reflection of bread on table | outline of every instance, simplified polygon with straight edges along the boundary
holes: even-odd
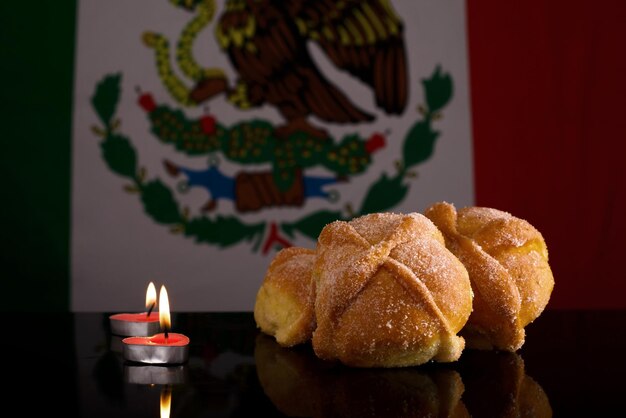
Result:
[[[503,351],[466,350],[460,360],[457,369],[461,374],[465,386],[465,390],[462,399],[470,414],[477,417],[519,417],[524,416],[540,418],[552,416],[552,410],[547,396],[539,384],[526,374],[522,357],[516,353]]]
[[[325,369],[331,366],[330,365],[316,357],[311,348],[310,344],[303,344],[296,347],[288,348],[281,347],[272,337],[260,333],[257,337],[254,354],[259,382],[268,397],[281,412],[289,416],[299,417],[310,416],[320,416],[323,409],[321,403],[327,399],[321,392],[330,382],[330,376],[325,374]]]
[[[288,247],[278,252],[270,264],[256,298],[254,310],[254,317],[258,327],[266,334],[274,336],[279,343],[284,346],[293,346],[310,340],[315,325],[314,302],[315,295],[311,278],[311,273],[315,257],[315,251],[297,247]]]
[[[350,369],[341,374],[332,386],[333,396],[332,408],[326,416],[351,417],[470,417],[461,399],[464,388],[461,378],[457,372],[441,368],[432,368],[428,369],[412,368],[390,369]]]
[[[347,365],[359,367],[399,367],[423,364],[429,361],[450,362],[458,359],[464,347],[464,339],[457,335],[468,319],[472,308],[472,292],[467,271],[463,265],[445,246],[442,234],[429,219],[418,213],[405,214],[377,213],[359,217],[348,222],[336,221],[325,226],[319,235],[313,277],[316,289],[315,310],[317,326],[313,334],[312,345],[319,358],[330,360],[336,359]]]
[[[548,261],[548,251],[542,234],[526,221],[496,209],[479,207],[467,207],[457,211],[453,205],[445,202],[438,202],[427,209],[424,214],[434,222],[444,235],[447,247],[462,261],[468,271],[474,293],[473,311],[461,334],[465,339],[469,348],[489,349],[494,348],[511,351],[519,349],[525,341],[524,327],[536,319],[546,307],[554,286],[554,279]]]
[[[255,356],[258,377],[264,391],[268,397],[281,412],[289,416],[326,417],[422,417],[426,416],[449,417],[469,417],[467,411],[461,400],[463,384],[458,373],[454,370],[430,368],[376,369],[353,369],[319,359],[307,344],[291,348],[283,348],[271,337],[259,333],[256,343]]]

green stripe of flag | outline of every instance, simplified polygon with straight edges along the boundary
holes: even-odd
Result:
[[[2,105],[0,120],[0,178],[2,182],[0,205],[0,277],[2,302],[0,308],[5,311],[69,311],[70,289],[69,280],[70,192],[72,95],[76,5],[76,1],[39,1],[35,2],[3,1],[0,5],[0,92]]]

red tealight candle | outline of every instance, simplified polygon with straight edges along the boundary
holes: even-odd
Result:
[[[169,332],[171,325],[171,321],[167,291],[163,285],[160,290],[159,301],[159,319],[160,327],[164,332],[148,337],[142,337],[138,336],[123,338],[123,355],[126,360],[137,362],[155,364],[180,364],[186,362],[188,358],[189,338],[182,334]]]
[[[149,336],[159,332],[159,314],[153,311],[157,301],[155,285],[150,281],[146,294],[146,304],[147,312],[139,313],[122,313],[111,315],[110,318],[111,331],[114,335],[125,336]]]

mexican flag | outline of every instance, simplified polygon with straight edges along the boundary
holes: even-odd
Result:
[[[2,206],[6,225],[2,240],[7,310],[141,311],[148,282],[166,286],[173,311],[250,311],[266,269],[278,250],[291,246],[315,248],[317,235],[326,224],[374,212],[420,212],[436,201],[495,207],[527,220],[544,233],[557,285],[549,307],[623,307],[625,283],[615,265],[625,247],[619,238],[624,230],[623,117],[625,57],[615,53],[624,38],[624,7],[616,0],[602,9],[582,3],[513,6],[492,2],[359,1],[351,2],[249,2],[236,7],[227,0],[124,1],[43,3],[35,13],[27,4],[3,4],[2,42],[4,93],[3,173],[8,189]]]

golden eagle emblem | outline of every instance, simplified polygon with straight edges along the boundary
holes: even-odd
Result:
[[[307,47],[309,41],[317,44],[335,66],[357,78],[372,90],[376,106],[388,114],[401,114],[406,107],[408,92],[408,75],[402,22],[387,0],[286,0],[227,0],[215,27],[216,39],[237,72],[239,77],[232,87],[222,73],[214,72],[200,79],[190,91],[190,100],[201,103],[219,94],[225,94],[232,103],[243,109],[269,104],[279,111],[286,123],[275,131],[277,136],[286,137],[299,130],[320,137],[326,137],[326,132],[309,124],[308,116],[314,116],[325,122],[342,124],[372,121],[375,117],[355,103],[331,80],[323,74]]]

